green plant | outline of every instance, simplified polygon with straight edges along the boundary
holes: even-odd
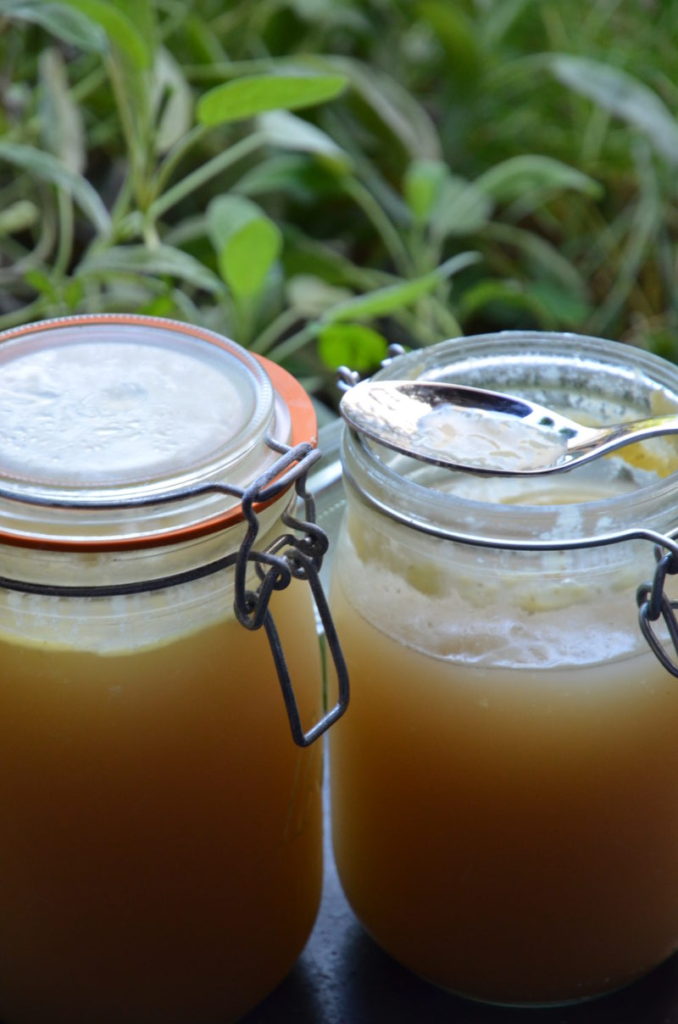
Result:
[[[5,75],[0,81],[0,326],[82,310],[130,310],[188,319],[214,328],[290,367],[312,391],[331,397],[334,368],[345,361],[366,373],[380,361],[390,340],[420,346],[461,332],[522,326],[604,333],[648,345],[673,358],[678,299],[676,283],[675,104],[670,33],[678,28],[675,5],[659,5],[649,18],[646,4],[573,0],[566,10],[554,0],[201,0],[0,0],[0,48]]]
[[[336,282],[343,258],[329,246],[324,249],[325,272],[311,276],[294,271],[310,260],[317,266],[318,243],[288,230],[283,218],[272,216],[255,198],[259,193],[286,192],[291,187],[344,192],[376,214],[377,208],[355,174],[349,156],[323,132],[290,112],[338,97],[348,82],[347,77],[307,61],[240,65],[237,75],[197,94],[167,46],[185,20],[196,28],[196,14],[175,4],[159,11],[149,0],[133,5],[103,0],[65,0],[56,4],[2,0],[0,10],[14,29],[10,57],[22,78],[5,92],[5,130],[0,142],[0,160],[12,171],[3,179],[3,327],[32,318],[89,310],[126,309],[187,318],[226,330],[245,344],[276,359],[288,359],[318,338],[320,359],[309,360],[320,375],[348,355],[363,369],[377,363],[387,349],[382,333],[364,323],[405,310],[436,289],[471,258],[463,255],[404,277],[360,268],[347,260]],[[45,46],[48,31],[58,40]]]

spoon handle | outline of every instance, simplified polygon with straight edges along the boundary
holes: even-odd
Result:
[[[569,453],[579,461],[589,450],[597,456],[608,453],[626,445],[654,437],[678,433],[678,414],[668,414],[621,423],[611,427],[593,428],[581,431],[581,435],[571,441],[568,446]]]

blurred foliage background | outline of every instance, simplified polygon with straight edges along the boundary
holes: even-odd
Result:
[[[420,347],[459,334],[518,327],[591,333],[637,344],[678,361],[678,93],[677,0],[391,0],[0,0],[0,329],[37,319],[88,311],[142,312],[199,322],[285,364],[315,394],[332,401],[335,368],[343,362],[367,373],[383,358],[388,342]]]

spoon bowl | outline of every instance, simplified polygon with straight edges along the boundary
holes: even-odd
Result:
[[[353,429],[387,447],[407,456],[448,468],[489,475],[539,475],[566,471],[629,444],[653,437],[678,433],[678,414],[664,415],[599,427],[584,426],[535,402],[494,391],[443,382],[412,380],[366,381],[348,388],[340,402],[340,413]]]

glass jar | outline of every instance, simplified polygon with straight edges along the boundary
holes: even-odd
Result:
[[[623,986],[669,956],[678,946],[678,686],[662,615],[673,626],[670,598],[660,583],[678,568],[677,546],[670,533],[678,528],[678,443],[671,437],[638,444],[568,473],[522,479],[457,473],[410,460],[347,431],[342,448],[348,507],[334,558],[331,604],[352,680],[352,711],[331,735],[333,842],[340,878],[354,911],[377,942],[403,965],[440,986],[473,999],[510,1005],[540,1005],[580,1000]],[[678,368],[633,347],[572,335],[510,332],[451,341],[394,359],[376,377],[448,380],[513,393],[591,423],[613,422],[678,409]],[[655,610],[647,615],[649,589],[637,587],[661,575]],[[648,632],[665,666],[648,646],[642,632]],[[665,571],[656,572],[655,544]]]
[[[323,690],[310,581],[314,591],[325,538],[303,518],[304,478],[315,457],[315,421],[311,401],[289,374],[213,333],[183,324],[141,316],[85,316],[29,325],[3,334],[0,349],[0,799],[3,825],[0,831],[0,1018],[4,1024],[181,1023],[232,1021],[262,999],[285,975],[306,942],[316,916],[321,886],[321,745],[311,742],[343,711],[341,702],[323,716]]]

